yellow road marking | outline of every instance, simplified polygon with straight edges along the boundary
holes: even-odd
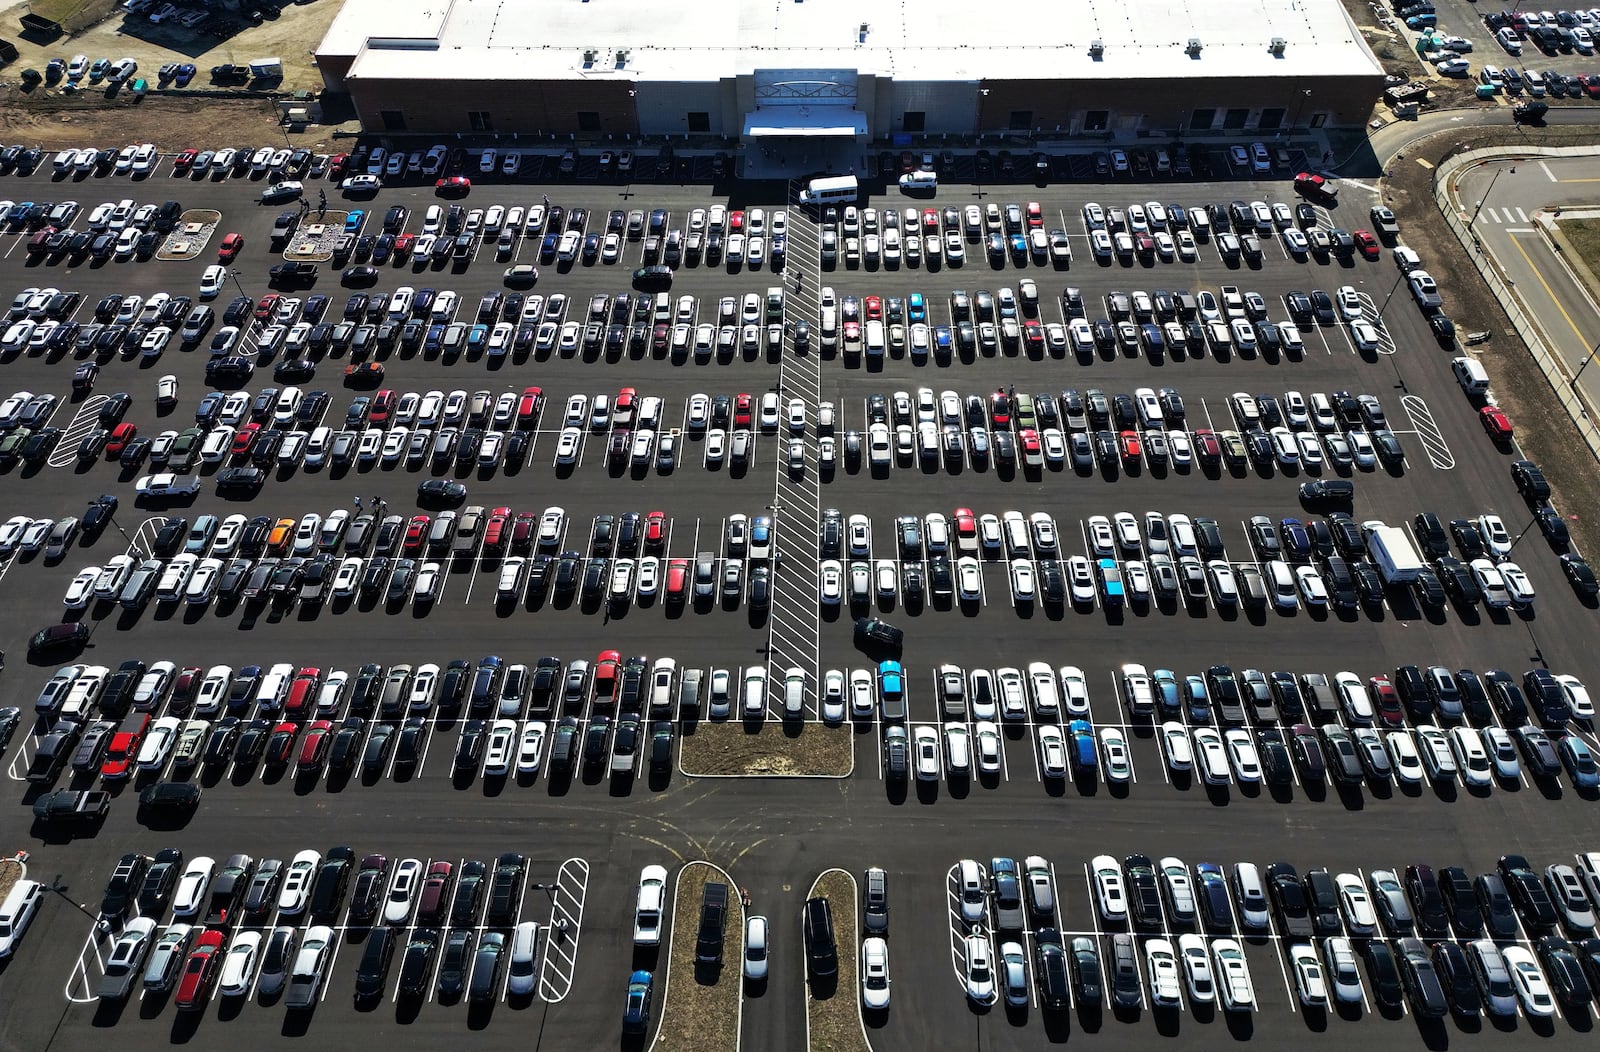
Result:
[[[1587,339],[1579,329],[1572,318],[1548,284],[1521,244],[1516,235],[1511,235],[1510,240],[1529,267],[1535,278],[1550,298],[1552,303],[1566,321],[1572,331],[1581,343],[1587,344]]]

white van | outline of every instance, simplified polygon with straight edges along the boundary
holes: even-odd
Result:
[[[1398,269],[1403,273],[1408,273],[1413,270],[1420,268],[1422,264],[1419,254],[1412,249],[1404,245],[1396,245],[1392,251],[1393,258]]]
[[[882,358],[886,348],[885,325],[881,320],[870,320],[865,323],[865,354],[871,358]]]
[[[46,887],[38,881],[23,879],[15,884],[0,907],[0,960],[9,958],[28,927],[47,891]]]
[[[936,173],[931,171],[914,171],[903,174],[899,177],[899,186],[903,192],[912,193],[929,193],[938,189],[938,177]]]
[[[1463,390],[1470,395],[1483,395],[1489,390],[1489,379],[1485,370],[1478,360],[1465,356],[1452,359],[1452,371]]]
[[[854,175],[814,178],[798,196],[800,204],[823,205],[855,202],[858,196],[859,188],[857,179]]]

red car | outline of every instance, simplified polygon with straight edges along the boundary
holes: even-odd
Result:
[[[112,738],[101,766],[101,777],[107,780],[124,779],[129,776],[136,760],[140,745],[151,720],[149,713],[136,713],[129,716]]]
[[[745,214],[743,210],[734,210],[729,214],[728,221],[728,225],[730,232],[739,232],[744,229],[745,221]]]
[[[438,179],[435,185],[436,193],[440,195],[451,195],[464,196],[470,192],[471,182],[467,177],[458,175]]]
[[[1387,677],[1376,676],[1369,678],[1369,686],[1379,718],[1385,723],[1391,726],[1401,726],[1404,722],[1404,711],[1395,688]]]
[[[259,423],[252,421],[241,426],[235,434],[231,449],[232,455],[238,456],[248,455],[261,428]]]
[[[659,550],[666,541],[666,517],[663,511],[651,511],[646,517],[645,523],[644,544],[648,550]]]
[[[1498,406],[1485,406],[1479,410],[1480,421],[1487,434],[1494,440],[1498,442],[1508,441],[1513,435],[1513,426],[1507,415]]]
[[[1043,224],[1042,208],[1039,202],[1028,202],[1025,210],[1027,226],[1031,229],[1037,228],[1041,228]]]
[[[1120,440],[1123,459],[1132,462],[1138,461],[1142,454],[1141,442],[1137,431],[1125,430],[1120,433]]]
[[[302,717],[314,707],[322,681],[322,674],[320,668],[307,666],[300,669],[292,682],[284,707],[285,715],[292,718]]]
[[[542,409],[543,403],[542,389],[537,386],[528,386],[525,390],[519,402],[517,412],[519,427],[525,429],[531,428],[536,421]]]
[[[1032,428],[1022,428],[1018,435],[1018,442],[1026,462],[1036,466],[1039,462],[1042,456],[1041,442],[1037,431]]]
[[[244,239],[242,234],[235,232],[230,232],[223,238],[218,250],[218,257],[221,262],[230,262],[234,260],[244,245]]]
[[[631,427],[636,406],[637,394],[636,388],[630,387],[625,387],[620,389],[613,404],[612,410],[613,424],[618,427]]]
[[[190,171],[199,152],[193,148],[187,148],[176,155],[173,161],[174,173],[184,173]]]
[[[485,552],[497,552],[503,549],[509,540],[509,527],[512,513],[510,508],[501,506],[493,509],[486,524],[483,545]]]
[[[415,555],[421,551],[426,541],[430,521],[427,515],[420,514],[412,517],[409,523],[404,537],[403,548],[406,555]]]
[[[882,310],[882,301],[880,297],[875,295],[869,295],[864,298],[865,315],[867,320],[882,320],[883,315]]]
[[[125,447],[137,437],[138,431],[137,426],[130,422],[118,423],[113,430],[106,446],[106,454],[110,457],[119,457]]]
[[[751,395],[747,393],[739,393],[735,399],[734,427],[749,427],[751,423],[751,408],[752,402]]]
[[[1038,321],[1030,320],[1024,323],[1022,331],[1023,340],[1028,352],[1033,355],[1042,354],[1045,346],[1044,330]]]
[[[530,512],[517,514],[514,520],[511,533],[511,547],[514,552],[524,554],[531,550],[538,528],[538,516]]]
[[[391,389],[379,390],[374,397],[369,410],[369,422],[374,425],[385,423],[393,411],[396,398],[395,392]]]
[[[1381,247],[1375,236],[1369,231],[1362,229],[1353,232],[1353,238],[1358,250],[1369,260],[1377,260],[1381,253]]]
[[[295,753],[295,742],[298,735],[299,725],[291,721],[283,721],[276,725],[265,749],[264,764],[268,767],[282,768],[288,765]]]
[[[319,771],[325,760],[333,729],[332,722],[325,720],[317,720],[310,725],[306,736],[301,745],[297,765],[301,772]]]
[[[1332,196],[1331,184],[1322,176],[1314,173],[1300,172],[1295,176],[1294,183],[1295,190],[1305,196],[1315,198],[1324,198]]]
[[[990,413],[992,424],[995,428],[1007,428],[1010,424],[1011,415],[1010,400],[1004,391],[996,391],[990,398]]]
[[[1591,98],[1600,98],[1600,74],[1588,73],[1590,74],[1579,74],[1576,78],[1578,83]]]
[[[1215,464],[1221,457],[1221,445],[1215,433],[1208,429],[1200,429],[1195,432],[1195,444],[1197,452],[1203,462]]]
[[[923,209],[922,216],[922,223],[925,230],[931,232],[937,232],[939,228],[939,214],[937,209],[931,208]]]
[[[202,1010],[207,1004],[224,956],[225,936],[220,930],[208,929],[199,935],[188,955],[174,998],[175,1008],[181,1012]]]
[[[977,544],[977,521],[972,509],[964,507],[959,507],[954,510],[953,517],[958,546],[962,550],[974,549]]]
[[[610,704],[614,699],[620,663],[620,654],[616,649],[599,652],[594,673],[595,699],[596,704]]]
[[[406,233],[397,236],[393,245],[393,252],[397,258],[403,259],[409,256],[414,249],[417,239],[415,234]]]
[[[281,296],[276,293],[269,293],[261,297],[257,304],[254,313],[255,320],[266,321],[273,317],[281,301]]]
[[[688,559],[676,558],[668,561],[666,580],[666,595],[669,601],[680,601],[684,598],[690,571],[690,563]]]
[[[336,180],[341,179],[346,173],[350,159],[348,153],[337,153],[331,158],[329,164],[329,177]]]

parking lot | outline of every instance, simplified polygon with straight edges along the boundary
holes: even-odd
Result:
[[[17,795],[98,784],[103,757],[29,786],[34,699],[61,662],[27,664],[26,636],[66,614],[95,630],[79,661],[115,674],[125,661],[196,671],[185,690],[159,683],[147,714],[173,741],[124,783],[98,837],[35,837],[29,876],[60,879],[91,912],[123,851],[291,859],[308,847],[452,864],[527,855],[518,921],[540,924],[539,992],[478,1007],[396,997],[403,942],[376,1006],[349,1000],[367,924],[331,916],[338,947],[314,1013],[227,997],[190,1016],[151,994],[111,1011],[90,993],[115,938],[53,897],[0,984],[13,1041],[86,1046],[110,1033],[141,1048],[218,1031],[248,1048],[297,1031],[437,1043],[472,1027],[580,1048],[616,1044],[632,953],[633,881],[641,866],[705,858],[724,866],[773,924],[773,981],[744,1000],[745,1045],[802,1046],[801,891],[826,866],[890,871],[892,1009],[866,1021],[876,1048],[933,1048],[958,1027],[994,1048],[1034,1048],[1084,1031],[1121,1044],[1345,1041],[1353,1029],[1398,1048],[1474,1030],[1378,1008],[1369,979],[1360,1011],[1302,1011],[1283,931],[1239,932],[1258,1011],[1044,1012],[1038,1005],[973,1012],[957,978],[964,942],[948,893],[957,859],[1039,855],[1051,863],[1060,911],[1019,932],[1030,962],[1041,926],[1113,948],[1086,866],[1096,854],[1292,863],[1360,874],[1422,862],[1486,873],[1509,851],[1543,866],[1595,848],[1583,828],[1594,795],[1567,771],[1500,773],[1479,786],[1421,763],[1436,727],[1510,731],[1522,720],[1502,702],[1459,720],[1413,707],[1372,716],[1306,689],[1348,670],[1368,689],[1405,666],[1600,677],[1587,646],[1595,607],[1577,596],[1511,475],[1516,437],[1494,441],[1434,334],[1387,246],[1341,251],[1329,231],[1372,228],[1360,187],[1296,216],[1291,166],[1253,178],[1218,149],[1207,182],[1145,174],[1096,183],[1093,153],[1053,159],[1047,183],[944,181],[935,198],[874,197],[875,225],[826,227],[771,183],[713,196],[714,158],[680,159],[683,182],[629,181],[586,154],[571,180],[553,155],[481,180],[459,201],[414,178],[364,197],[308,180],[306,224],[338,219],[315,285],[269,287],[277,206],[258,203],[265,177],[190,178],[161,157],[151,175],[0,175],[0,198],[81,203],[74,231],[103,199],[219,212],[199,257],[127,259],[31,249],[27,224],[0,232],[5,287],[79,292],[40,311],[0,361],[0,402],[20,391],[17,427],[62,429],[7,471],[7,519],[79,517],[101,493],[120,498],[105,526],[47,554],[49,524],[19,523],[0,573],[12,601],[0,618],[11,659],[0,699],[26,716],[4,759]],[[1397,527],[1421,549],[1417,513],[1472,523],[1496,515],[1507,535],[1488,565],[1515,564],[1536,594],[1489,606],[1441,573],[1429,589],[1385,586],[1360,545],[1342,548],[1334,510]],[[683,737],[719,723],[767,723],[801,739],[821,721],[852,724],[856,766],[846,780],[705,780],[677,769]],[[854,645],[852,620],[873,614],[904,630],[898,717],[884,711],[884,668]],[[150,349],[140,315],[159,291],[214,307],[210,328]],[[200,809],[176,830],[135,824],[136,790],[162,779],[200,783]],[[1281,692],[1205,718],[1181,689],[1217,665]],[[251,300],[225,355],[248,360],[253,373],[207,401],[207,352],[236,296]],[[1351,781],[1312,772],[1300,758],[1321,727],[1363,749],[1381,734]],[[464,256],[415,262],[433,204],[483,233]],[[642,304],[629,279],[651,251],[682,251],[669,297]],[[1246,203],[1232,242],[1173,222],[1170,209]],[[162,469],[200,479],[192,499],[135,500],[135,480]],[[887,731],[933,744],[931,769],[885,770]],[[1588,1022],[1575,1012],[1553,1024],[1521,1018],[1491,1039],[1511,1047]],[[245,242],[213,298],[200,299],[201,276],[228,232]],[[129,597],[102,576],[119,559],[149,566],[152,597]],[[1349,507],[1302,505],[1298,487],[1318,479],[1354,483]],[[115,422],[136,425],[139,457],[79,445]],[[257,490],[218,494],[218,473],[254,464],[265,474]],[[1175,690],[1135,707],[1129,675],[1167,683]],[[1167,916],[1138,935],[1146,1001],[1146,941],[1184,932]],[[442,479],[466,490],[442,504],[418,500],[419,484]],[[532,288],[507,289],[502,272],[522,262],[541,269]],[[464,915],[441,935],[515,929]],[[1531,721],[1595,747],[1589,720],[1554,726]],[[1083,711],[1063,688],[1063,666],[1082,672]],[[1279,671],[1301,688],[1302,716],[1284,705]],[[1470,535],[1453,533],[1443,555],[1468,564]],[[570,734],[575,766],[558,772],[551,749]],[[73,394],[75,370],[98,361],[92,392]],[[984,709],[972,676],[983,670],[998,693]],[[361,361],[381,363],[382,378],[343,377]],[[951,767],[952,738],[970,746],[966,772]],[[953,664],[964,689],[958,707],[941,675]],[[471,679],[498,657],[476,708]],[[343,288],[339,266],[377,267]],[[500,694],[512,665],[531,681]],[[1212,735],[1225,762],[1201,769]],[[284,693],[258,693],[282,665]],[[499,250],[513,208],[524,226]],[[202,757],[179,764],[185,732]],[[1176,524],[1203,527],[1190,551]],[[566,262],[559,233],[580,234]]]

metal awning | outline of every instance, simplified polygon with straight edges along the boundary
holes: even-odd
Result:
[[[846,106],[788,105],[773,107],[761,107],[747,113],[743,133],[745,137],[841,137],[864,138],[867,133],[866,114]]]

